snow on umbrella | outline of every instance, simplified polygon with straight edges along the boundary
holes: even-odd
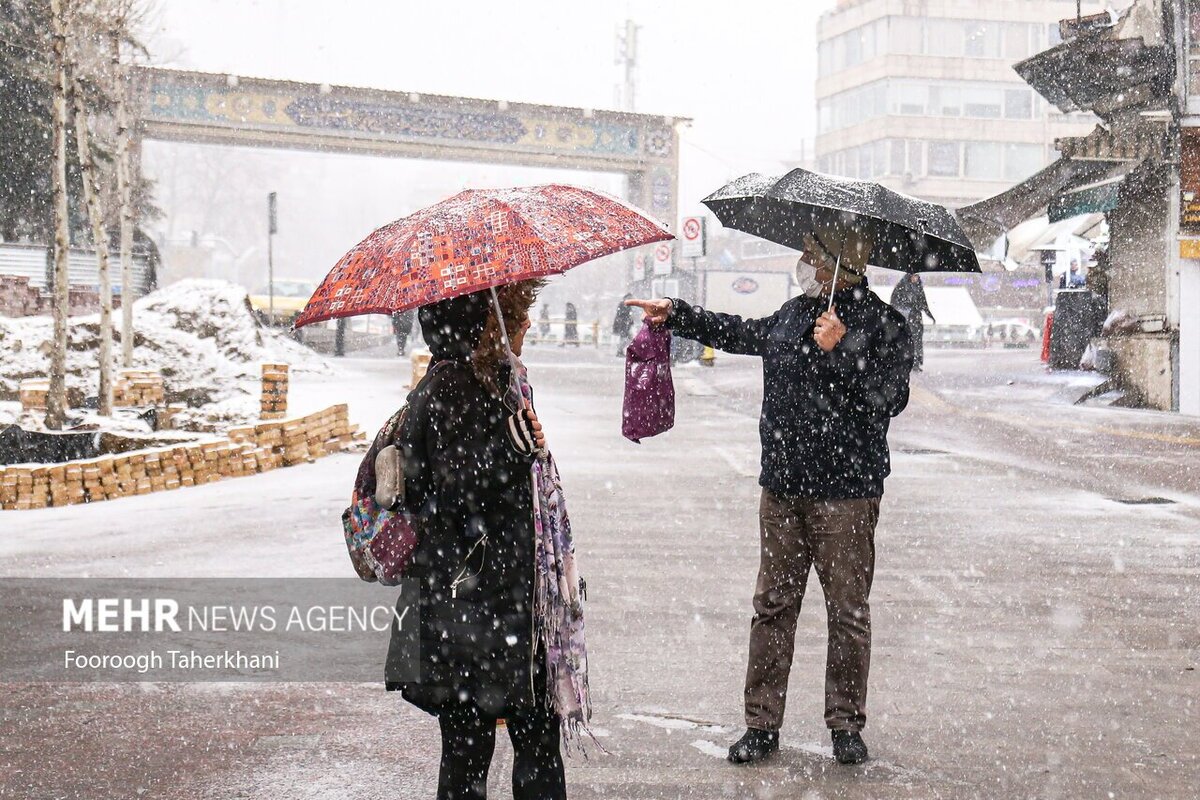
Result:
[[[661,224],[631,206],[603,193],[567,185],[555,184],[492,190],[468,190],[378,229],[344,255],[323,281],[295,322],[295,327],[336,318],[362,314],[388,314],[523,280],[558,274],[593,259],[641,245],[675,238]]]
[[[873,265],[905,272],[981,272],[975,250],[956,220],[945,207],[896,192],[876,183],[842,178],[796,168],[780,178],[751,173],[728,184],[701,201],[727,226],[799,250],[804,250],[803,236],[820,228],[856,228],[874,243],[868,262]]]

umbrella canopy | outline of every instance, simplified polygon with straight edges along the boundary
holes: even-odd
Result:
[[[753,173],[733,181],[702,201],[724,225],[799,250],[804,250],[802,237],[819,229],[852,228],[865,234],[874,244],[867,262],[873,265],[905,272],[981,272],[975,250],[955,219],[944,207],[904,195],[875,183],[841,178],[796,168],[779,178]]]
[[[335,318],[363,314],[388,314],[518,281],[558,274],[587,261],[640,245],[672,239],[665,226],[632,207],[603,193],[566,185],[553,184],[509,189],[466,191],[376,230],[342,257],[315,292],[295,323],[295,327]]]

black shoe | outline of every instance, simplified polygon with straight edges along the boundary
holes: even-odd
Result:
[[[859,764],[867,760],[869,756],[867,746],[858,732],[852,731],[831,730],[834,756],[840,764]]]
[[[769,731],[753,728],[748,728],[742,738],[729,748],[727,760],[736,764],[752,763],[766,758],[777,751],[779,747],[779,732]]]

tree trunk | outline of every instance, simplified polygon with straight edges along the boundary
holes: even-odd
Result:
[[[68,266],[69,242],[66,171],[67,78],[66,73],[66,12],[63,6],[70,0],[51,0],[53,46],[56,78],[53,99],[53,201],[55,224],[54,247],[53,316],[53,334],[49,374],[49,388],[45,421],[47,428],[57,430],[63,427],[66,417],[66,363],[69,286]]]
[[[130,124],[128,116],[127,97],[129,89],[129,75],[121,61],[120,50],[121,31],[114,29],[111,34],[110,42],[116,103],[117,131],[116,168],[120,223],[121,303],[122,324],[121,329],[122,366],[128,369],[133,367],[133,298],[132,242],[134,219],[132,204],[130,180]]]
[[[108,238],[104,229],[104,217],[96,167],[91,152],[89,136],[88,114],[82,90],[78,82],[73,80],[72,88],[75,116],[74,122],[85,202],[91,224],[93,244],[96,250],[100,297],[98,410],[101,416],[112,416],[112,338],[112,296],[108,252]]]

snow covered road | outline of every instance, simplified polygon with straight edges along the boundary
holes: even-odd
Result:
[[[893,472],[883,504],[873,599],[874,652],[867,738],[874,759],[858,769],[834,764],[821,718],[825,647],[824,616],[815,579],[801,617],[781,754],[760,767],[735,768],[718,757],[739,731],[750,600],[757,563],[757,366],[752,360],[720,356],[715,369],[677,368],[678,424],[671,433],[636,446],[619,438],[622,362],[604,352],[532,348],[528,360],[549,442],[560,462],[588,587],[595,721],[609,754],[568,760],[572,798],[792,798],[1193,797],[1200,782],[1200,437],[1193,423],[1166,415],[1064,406],[1028,363],[1035,354],[931,352],[908,409],[892,428]],[[23,685],[10,685],[0,706],[0,797],[381,798],[433,796],[438,747],[435,723],[375,684]],[[82,507],[4,513],[0,521],[0,572],[12,576],[323,576],[348,574],[339,521],[358,456],[346,454],[253,477]],[[348,400],[353,420],[371,432],[399,404],[408,364],[388,357],[345,360],[335,375],[294,377],[292,409],[300,413]],[[511,750],[502,736],[491,777],[492,796],[506,797]]]

